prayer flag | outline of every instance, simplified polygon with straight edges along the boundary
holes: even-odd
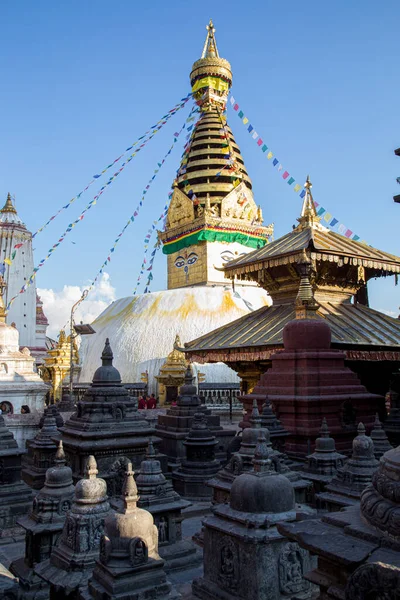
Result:
[[[4,263],[8,264],[6,265],[11,265],[12,263],[12,262],[9,258],[5,258],[4,261]]]
[[[276,166],[278,163],[279,162],[278,159],[275,158],[273,161],[273,166]]]
[[[238,111],[239,107],[238,103],[237,105],[236,103],[233,107],[234,110],[237,111]]]
[[[352,236],[353,232],[351,230],[347,229],[346,233],[345,231],[345,236],[349,238]]]
[[[244,117],[243,120],[243,124],[245,124],[245,126],[248,122],[249,121],[248,118]]]
[[[304,189],[303,189],[301,193],[300,192],[300,197],[303,198],[304,198],[304,197],[306,193]]]
[[[317,215],[320,216],[321,216],[327,211],[322,207],[321,206],[317,212]]]
[[[250,124],[248,128],[248,131],[250,134],[253,130],[254,129],[252,125]]]
[[[243,111],[240,110],[238,113],[238,116],[241,118],[243,118],[244,114]]]
[[[301,188],[301,184],[296,184],[293,189],[294,189],[295,192],[298,192]]]
[[[330,221],[332,217],[332,215],[330,213],[326,213],[324,217],[324,219],[327,223],[330,222]],[[315,205],[315,202],[314,203]]]
[[[282,176],[283,179],[287,179],[289,176],[289,172],[285,171]]]
[[[288,185],[292,185],[294,183],[295,179],[292,177],[290,177],[288,181],[287,180]]]
[[[260,137],[257,142],[258,146],[262,146],[263,142],[263,141]]]
[[[231,105],[233,106],[235,104],[235,100],[233,96],[231,96],[230,101]]]
[[[257,139],[258,135],[258,134],[255,130],[252,135],[253,139]]]
[[[335,218],[334,217],[330,223],[330,226],[333,227],[338,223],[338,220]]]
[[[273,157],[273,153],[270,151],[267,156],[268,161],[269,160]]]
[[[264,144],[262,147],[262,151],[265,152],[266,152],[266,151],[268,148],[268,146]]]

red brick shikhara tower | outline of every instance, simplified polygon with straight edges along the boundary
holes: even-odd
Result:
[[[384,403],[383,397],[369,393],[359,380],[356,374],[344,365],[345,353],[331,348],[331,330],[327,323],[315,316],[318,305],[314,299],[309,279],[309,264],[301,265],[302,273],[300,287],[296,302],[296,319],[288,323],[283,330],[284,350],[275,354],[272,358],[272,366],[261,378],[257,388],[264,389],[284,427],[290,434],[286,441],[285,450],[292,457],[304,457],[314,449],[314,442],[319,434],[321,419],[325,417],[332,435],[335,440],[338,452],[349,452],[351,448],[357,425],[361,420],[369,431],[374,422],[373,411],[382,411]]]

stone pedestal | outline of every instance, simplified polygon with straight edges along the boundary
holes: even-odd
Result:
[[[43,561],[50,558],[51,553],[61,535],[67,512],[71,507],[74,494],[74,488],[72,480],[72,470],[66,466],[65,457],[61,441],[55,456],[54,466],[47,470],[45,484],[34,500],[29,514],[19,519],[18,523],[25,531],[25,556],[11,562],[10,571],[19,578],[19,584],[24,600],[46,600],[49,596],[49,586],[39,577],[34,572],[34,567]]]
[[[156,427],[156,433],[161,439],[160,450],[168,456],[168,466],[170,470],[175,470],[181,465],[182,461],[185,457],[185,449],[184,442],[190,431],[195,413],[202,412],[206,417],[208,426],[217,439],[216,455],[222,465],[225,462],[228,448],[235,434],[233,430],[224,430],[221,426],[219,417],[211,414],[211,410],[201,404],[201,400],[197,393],[193,375],[189,364],[186,371],[184,383],[181,387],[176,406],[171,406],[165,415],[159,415]]]
[[[135,400],[129,396],[128,391],[122,384],[119,372],[112,364],[113,355],[107,339],[102,356],[102,366],[95,372],[92,383],[86,392],[82,400],[78,402],[76,411],[61,429],[65,451],[73,472],[74,482],[82,476],[85,462],[90,454],[95,451],[100,476],[106,481],[109,496],[116,496],[120,494],[127,463],[131,461],[139,471],[140,464],[145,457],[149,438],[156,432],[137,410]],[[166,456],[158,455],[163,469],[167,470]],[[158,445],[159,439],[154,437],[154,445]]]
[[[378,469],[373,476],[373,480],[361,494],[361,504],[346,508],[340,512],[328,514],[319,519],[314,519],[296,523],[285,523],[278,526],[279,531],[317,556],[318,566],[306,574],[306,579],[320,586],[320,598],[326,600],[336,600],[340,598],[347,600],[359,600],[374,599],[397,600],[400,584],[400,447],[386,453],[381,459]]]
[[[361,422],[358,427],[358,434],[353,443],[353,451],[352,456],[342,468],[338,469],[336,476],[332,479],[331,483],[326,486],[325,491],[316,495],[317,500],[330,511],[340,510],[343,507],[355,505],[360,501],[361,493],[371,481],[372,477],[378,466],[378,462],[374,456],[374,448],[372,440],[365,435],[365,427]]]
[[[383,397],[368,393],[357,377],[344,363],[345,354],[338,350],[331,349],[331,334],[329,326],[319,319],[306,318],[293,320],[286,325],[283,331],[284,350],[272,356],[272,366],[263,377],[263,384],[268,390],[268,396],[285,428],[291,433],[285,444],[285,450],[290,457],[303,458],[312,452],[313,441],[318,435],[322,417],[326,417],[339,452],[345,453],[351,450],[351,442],[355,432],[357,422],[362,421],[369,430],[374,421],[374,416],[384,404]]]
[[[106,494],[107,486],[104,480],[96,477],[98,472],[96,462],[92,455],[87,459],[86,470],[86,476],[77,483],[75,489],[75,494],[71,509],[67,514],[60,540],[56,547],[52,550],[50,558],[39,563],[33,571],[50,586],[50,600],[77,600],[80,588],[86,588],[88,580],[99,556],[100,548],[100,542],[104,529],[104,521],[110,509]]]
[[[307,457],[307,461],[306,465],[301,472],[301,475],[312,482],[312,504],[315,504],[315,495],[325,491],[326,486],[332,481],[338,470],[343,467],[347,457],[336,452],[335,441],[330,437],[327,423],[324,417],[320,431],[320,435],[315,442],[315,451]]]
[[[200,501],[211,499],[212,493],[212,489],[205,483],[214,476],[215,476],[220,467],[220,463],[215,457],[215,448],[218,443],[208,427],[207,422],[207,417],[203,412],[195,413],[191,429],[184,443],[186,450],[186,458],[183,460],[180,468],[172,473],[172,479],[175,490],[181,495],[189,500]]]
[[[296,520],[294,491],[287,478],[274,472],[271,468],[265,435],[261,432],[254,459],[254,471],[238,476],[232,485],[229,505],[218,505],[213,508],[213,515],[204,519],[204,577],[194,580],[192,587],[194,595],[204,600],[227,599],[251,600],[258,599],[308,598],[311,594],[311,585],[303,579],[303,574],[309,570],[311,565],[309,554],[300,548],[297,543],[290,542],[277,532],[276,522],[285,521],[291,522]]]
[[[110,513],[105,520],[104,533],[101,538],[101,547],[100,558],[97,562],[87,587],[82,590],[79,596],[80,600],[130,600],[136,599],[171,600],[179,598],[166,578],[163,561],[158,554],[158,533],[151,514],[147,511],[137,507],[138,497],[131,464],[129,462],[127,469],[121,497],[122,503],[118,511]]]
[[[30,507],[32,500],[32,493],[30,489],[21,479],[21,456],[25,453],[19,449],[12,433],[5,427],[4,419],[0,414],[0,537],[7,537],[9,530],[14,529],[17,525],[16,520],[27,513]]]
[[[374,445],[374,454],[375,458],[379,461],[382,456],[388,451],[392,449],[391,445],[380,421],[377,412],[374,424],[370,434],[372,440]]]
[[[38,490],[42,488],[45,481],[47,469],[51,467],[54,463],[55,454],[57,449],[56,440],[60,437],[54,416],[48,416],[43,420],[43,425],[33,440],[26,441],[27,452],[22,461],[22,468],[21,475],[23,480],[33,489]]]

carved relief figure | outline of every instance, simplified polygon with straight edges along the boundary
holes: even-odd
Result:
[[[148,556],[148,550],[146,545],[144,541],[140,538],[136,537],[131,540],[130,547],[130,559],[133,566],[140,564],[147,562]]]
[[[228,588],[234,588],[238,585],[239,579],[239,562],[237,550],[232,541],[227,539],[227,543],[223,544],[220,549],[220,569],[219,578],[222,584],[223,585]]]
[[[167,542],[168,540],[168,523],[165,517],[161,517],[158,525],[159,541],[160,543]]]
[[[309,588],[310,583],[303,579],[303,568],[306,555],[306,551],[300,548],[297,543],[289,543],[284,546],[281,552],[279,559],[279,575],[281,593],[288,594],[298,593]]]

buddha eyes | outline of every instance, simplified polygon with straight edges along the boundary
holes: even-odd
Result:
[[[234,253],[228,250],[226,250],[221,253],[221,258],[224,262],[228,262],[234,259]]]
[[[195,263],[198,259],[198,258],[197,254],[193,253],[191,253],[188,258],[186,263],[190,265]]]
[[[179,256],[178,256],[175,261],[175,266],[178,268],[180,268],[184,266],[185,264],[185,259],[183,257]]]
[[[198,261],[198,255],[195,253],[190,253],[186,260],[186,258],[182,256],[178,256],[175,260],[175,263],[174,263],[177,268],[181,268],[185,266],[186,265],[191,265]]]

